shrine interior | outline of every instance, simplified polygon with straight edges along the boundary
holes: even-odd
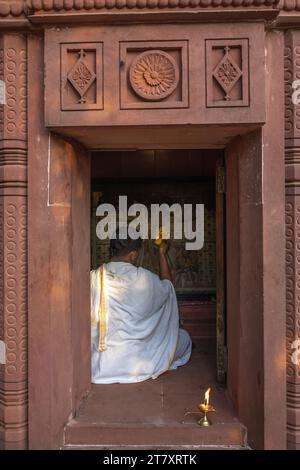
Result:
[[[217,161],[222,157],[221,152],[209,150],[149,150],[145,151],[122,151],[94,153],[92,159],[92,199],[91,208],[92,212],[91,237],[91,268],[96,269],[101,263],[109,261],[109,240],[100,241],[96,235],[96,226],[99,219],[96,215],[96,209],[100,203],[109,203],[118,208],[119,195],[127,195],[128,206],[134,203],[143,203],[148,209],[152,203],[171,205],[175,203],[184,204],[204,204],[204,245],[201,250],[189,251],[185,249],[185,239],[171,241],[168,255],[172,269],[177,273],[174,283],[179,305],[181,324],[192,336],[193,341],[204,339],[213,344],[216,339],[216,221],[215,195],[216,189],[215,178]],[[159,274],[157,249],[152,240],[145,240],[139,265]]]
[[[96,225],[99,219],[95,214],[99,203],[112,203],[117,209],[119,195],[127,195],[129,207],[134,202],[144,203],[147,207],[152,203],[181,203],[204,204],[205,235],[203,249],[196,251],[185,251],[184,240],[172,240],[168,258],[176,272],[175,286],[179,306],[181,326],[189,332],[194,343],[192,356],[188,364],[163,374],[157,379],[134,384],[93,385],[91,392],[78,411],[74,422],[67,426],[66,437],[70,447],[85,438],[90,444],[100,442],[119,447],[125,443],[121,428],[128,427],[127,444],[136,444],[137,436],[134,430],[139,427],[139,444],[143,446],[160,445],[176,445],[176,440],[182,444],[190,445],[199,438],[197,406],[208,385],[213,388],[213,400],[218,410],[214,425],[205,434],[206,444],[228,442],[233,446],[245,445],[245,437],[242,426],[238,421],[226,391],[226,383],[217,380],[217,343],[225,340],[224,333],[217,333],[216,322],[217,300],[221,290],[216,281],[222,277],[217,272],[218,249],[224,241],[224,233],[217,242],[217,228],[221,227],[224,232],[224,225],[218,223],[218,217],[225,217],[222,213],[217,216],[216,205],[216,171],[218,164],[223,163],[223,152],[218,150],[149,150],[145,151],[106,151],[92,153],[91,230],[91,269],[109,260],[109,241],[99,241],[96,235]],[[140,265],[158,273],[158,261],[157,250],[152,240],[145,240]],[[169,432],[172,426],[172,440]]]

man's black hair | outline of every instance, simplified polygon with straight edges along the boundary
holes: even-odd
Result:
[[[142,245],[142,240],[141,238],[135,239],[131,239],[128,234],[127,239],[123,239],[119,238],[119,230],[117,230],[116,234],[116,238],[112,238],[110,241],[110,255],[111,257],[116,256],[124,256],[133,251],[136,251],[140,249]]]

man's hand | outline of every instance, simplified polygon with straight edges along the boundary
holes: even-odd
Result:
[[[166,255],[169,249],[169,242],[164,240],[163,240],[159,247],[160,256],[161,255]]]

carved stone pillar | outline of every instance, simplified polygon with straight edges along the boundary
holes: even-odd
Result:
[[[22,449],[27,447],[27,42],[26,37],[21,34],[5,33],[0,38],[0,79],[5,85],[5,103],[0,105],[0,266],[0,344],[1,348],[0,367],[0,447],[7,449]]]
[[[300,107],[293,104],[292,100],[293,90],[292,85],[294,81],[300,79],[300,31],[291,31],[286,32],[285,67],[285,90],[286,98],[285,105],[286,109],[285,130],[285,153],[286,175],[286,290],[287,352],[287,421],[288,449],[300,449],[300,355],[297,350],[297,341],[300,337]]]

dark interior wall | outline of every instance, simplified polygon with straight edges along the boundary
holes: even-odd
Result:
[[[185,299],[198,298],[203,294],[214,297],[216,284],[216,236],[215,179],[204,180],[172,179],[123,179],[114,180],[93,180],[92,207],[91,215],[92,221],[91,245],[92,269],[96,269],[100,265],[110,260],[109,239],[99,240],[96,234],[97,223],[101,220],[96,214],[99,204],[107,203],[111,204],[116,208],[117,218],[119,213],[119,199],[120,195],[127,197],[127,207],[134,203],[141,203],[146,205],[148,212],[149,232],[151,223],[151,204],[157,204],[180,204],[183,210],[183,204],[192,204],[194,212],[197,204],[204,204],[204,245],[200,250],[190,251],[185,248],[186,239],[183,233],[182,240],[174,240],[171,228],[171,243],[168,255],[174,274],[174,286],[177,292],[182,294]],[[144,240],[138,261],[139,265],[155,273],[159,274],[159,266],[158,251],[152,239]]]
[[[209,150],[202,149],[200,150],[155,150],[133,151],[93,152],[92,157],[92,167],[91,171],[93,179],[102,178],[164,178],[187,177],[197,177],[206,178],[215,177],[216,159],[222,155],[222,150]]]
[[[175,287],[178,293],[188,296],[195,290],[194,295],[201,294],[215,295],[216,279],[216,193],[215,187],[216,165],[217,160],[222,158],[223,152],[219,150],[185,150],[161,150],[94,152],[92,156],[92,222],[91,250],[92,256],[92,269],[109,260],[109,244],[107,240],[101,241],[96,237],[96,227],[99,219],[96,215],[96,209],[100,203],[111,203],[118,209],[119,195],[128,195],[128,207],[134,202],[144,203],[150,211],[150,205],[154,203],[159,204],[166,203],[170,205],[174,203],[195,205],[201,203],[205,205],[204,246],[200,251],[195,252],[184,250],[184,241],[172,241],[169,256],[172,266],[176,272]],[[143,252],[139,261],[143,267],[157,273],[159,269],[156,250],[151,240],[145,240],[143,247]]]

